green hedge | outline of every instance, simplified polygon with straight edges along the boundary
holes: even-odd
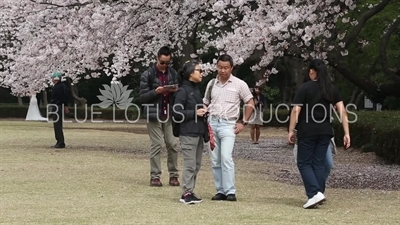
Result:
[[[381,112],[365,111],[359,111],[354,114],[349,114],[350,126],[351,143],[352,147],[361,149],[366,152],[374,152],[380,157],[390,163],[400,164],[400,111],[385,111]],[[113,115],[113,108],[104,109],[100,108],[94,108],[94,113],[102,113],[100,114],[91,114],[91,108],[77,108],[76,114],[72,109],[69,118],[76,118],[82,121],[85,117],[85,112],[87,112],[86,120],[125,120],[125,110],[115,110],[115,118]],[[280,110],[274,110],[267,109],[264,113],[265,126],[278,127],[282,127],[287,128],[289,123],[289,111],[284,109]],[[28,110],[28,106],[24,106],[0,104],[0,118],[25,118]],[[335,118],[334,126],[336,142],[338,146],[343,146],[343,133],[342,124]],[[137,108],[132,107],[127,110],[127,118],[132,121],[136,120],[138,116]],[[42,115],[46,117],[46,108],[40,108]]]
[[[91,118],[97,120],[101,119],[106,120],[113,120],[114,117],[116,121],[117,120],[125,120],[125,110],[115,109],[115,116],[113,116],[113,111],[112,106],[106,109],[98,108],[100,107],[93,108],[93,114],[92,114],[90,105],[86,109],[82,107],[81,108],[77,108],[75,113],[75,109],[70,107],[70,115],[66,116],[70,118],[75,118],[81,120],[86,119],[90,121]],[[289,121],[289,112],[286,110],[274,110],[276,109],[268,110],[270,109],[264,111],[264,121],[266,122],[265,126],[282,127],[288,127]],[[21,106],[13,104],[0,104],[0,118],[25,118],[28,110],[28,105]],[[138,117],[138,108],[132,107],[127,110],[127,118],[130,120],[136,120]],[[40,107],[40,109],[42,116],[46,116],[46,107]],[[144,116],[140,113],[141,119]]]
[[[283,127],[288,128],[289,125],[290,113],[288,110],[282,110],[284,109],[279,110],[273,109],[266,109],[264,112],[263,118],[264,122],[264,126],[279,127]]]
[[[384,111],[380,112],[366,111],[355,112],[357,116],[349,115],[349,120],[354,122],[350,124],[351,145],[355,148],[359,148],[366,152],[375,152],[377,156],[382,158],[389,163],[393,163],[400,164],[400,111]],[[343,134],[342,124],[335,122],[334,127],[336,135],[335,138],[337,145],[343,146]]]
[[[20,106],[13,104],[1,104],[0,107],[0,118],[25,118],[28,110],[28,107],[26,106]],[[45,109],[40,109],[42,115],[45,115]]]
[[[133,107],[127,109],[126,111],[118,109],[114,110],[112,107],[105,109],[97,107],[91,108],[90,106],[86,108],[82,107],[74,108],[69,106],[70,112],[67,116],[66,114],[66,118],[76,119],[81,121],[86,120],[86,121],[97,120],[122,120],[126,121],[125,117],[126,118],[132,121],[136,120],[138,117],[138,112],[137,108]],[[0,104],[0,118],[25,118],[28,110],[28,106],[20,106],[16,105]],[[46,107],[40,107],[39,109],[42,115],[42,116],[46,117],[47,113],[46,112]]]
[[[348,115],[350,124],[349,124],[351,140],[351,147],[360,149],[365,152],[375,152],[375,154],[385,160],[386,162],[391,163],[400,164],[400,111],[383,111],[379,112],[375,111],[352,111]],[[279,120],[285,120],[290,115],[288,110],[273,111],[272,119],[270,123],[265,124],[265,126],[279,127],[283,127],[287,128],[289,124],[288,120],[284,123],[277,121]],[[335,141],[338,146],[343,146],[343,136],[344,134],[342,125],[336,116],[334,116],[335,119],[333,125],[335,132]],[[267,110],[264,114],[264,121],[268,121],[270,119],[271,111]]]

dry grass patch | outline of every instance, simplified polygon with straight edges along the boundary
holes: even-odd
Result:
[[[328,202],[317,210],[305,210],[301,208],[305,201],[303,187],[270,181],[274,178],[262,172],[273,167],[272,163],[246,160],[236,160],[237,176],[238,202],[214,202],[210,200],[215,191],[213,185],[209,159],[206,154],[196,189],[196,194],[204,199],[203,203],[188,206],[178,202],[181,192],[181,188],[165,186],[161,188],[149,187],[149,163],[147,157],[149,142],[147,135],[103,130],[109,128],[137,126],[133,124],[66,124],[65,132],[68,148],[57,152],[48,147],[54,142],[52,124],[18,121],[0,121],[0,182],[1,186],[0,205],[0,224],[7,224],[373,224],[399,224],[399,192],[393,191],[351,190],[331,189],[327,190]],[[164,156],[163,163],[164,172],[162,182],[167,183],[166,161]],[[83,127],[91,129],[77,129]]]

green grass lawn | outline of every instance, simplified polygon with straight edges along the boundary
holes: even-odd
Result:
[[[168,176],[166,169],[166,155],[163,151],[163,172],[162,179],[165,187],[157,188],[149,186],[149,163],[147,154],[142,154],[148,151],[149,141],[148,135],[129,132],[111,131],[117,127],[144,129],[144,125],[126,124],[83,124],[71,123],[65,125],[67,148],[56,153],[50,146],[55,143],[52,124],[43,122],[7,121],[2,120],[0,127],[0,224],[336,224],[400,224],[400,191],[353,190],[331,189],[326,190],[327,202],[317,209],[305,210],[301,207],[306,201],[303,187],[279,183],[261,172],[270,166],[267,162],[257,162],[246,160],[236,160],[237,202],[215,202],[210,200],[215,193],[209,159],[207,155],[205,155],[195,191],[198,197],[204,198],[202,203],[194,205],[185,205],[179,202],[181,188],[167,186]],[[180,168],[182,168],[182,158],[180,154]]]

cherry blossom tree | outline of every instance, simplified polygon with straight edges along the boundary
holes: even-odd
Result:
[[[265,69],[270,64],[283,56],[289,56],[306,60],[312,58],[320,58],[334,68],[348,80],[374,98],[382,98],[379,96],[395,96],[400,97],[400,92],[397,91],[400,86],[400,67],[396,68],[399,58],[390,59],[387,55],[390,48],[396,46],[396,41],[393,40],[392,35],[399,32],[398,28],[400,23],[400,3],[392,0],[382,0],[372,4],[367,1],[358,1],[358,7],[351,0],[329,0],[327,1],[277,1],[259,2],[255,5],[242,5],[238,7],[221,3],[214,6],[214,10],[221,13],[213,20],[211,25],[224,26],[228,24],[231,29],[217,36],[214,41],[208,42],[208,46],[224,50],[233,56],[240,65],[245,59],[256,58],[253,70]],[[387,10],[385,19],[379,20],[379,26],[385,28],[379,39],[371,37],[370,33],[364,31],[370,19],[383,12]],[[377,74],[376,67],[385,75],[382,82],[378,82],[365,76],[360,70],[362,66]],[[354,53],[356,48],[364,63],[351,67],[353,54],[348,58],[350,50]],[[378,57],[371,59],[364,55],[368,48],[379,53]],[[261,79],[260,82],[267,81],[270,74],[275,74],[279,71],[275,67],[265,72],[266,78]],[[371,45],[380,47],[376,51]],[[370,26],[376,26],[377,19],[375,21]],[[381,32],[377,28],[374,32]],[[225,19],[229,14],[229,20]]]
[[[0,3],[2,34],[0,55],[6,56],[2,61],[3,69],[0,73],[0,84],[11,88],[14,94],[25,95],[34,90],[43,89],[50,74],[55,71],[62,71],[75,82],[79,82],[80,74],[87,74],[86,79],[99,77],[101,71],[116,78],[132,73],[139,73],[138,65],[148,66],[154,59],[155,52],[163,45],[169,45],[177,51],[173,52],[179,57],[199,58],[213,48],[219,53],[225,52],[233,56],[235,63],[239,65],[248,59],[256,57],[252,70],[261,70],[278,58],[287,55],[306,59],[318,57],[335,66],[338,57],[345,57],[348,53],[348,46],[355,40],[365,44],[365,40],[357,39],[357,31],[363,22],[347,15],[357,8],[353,0],[199,0],[18,0],[4,0]],[[194,38],[202,46],[193,48],[193,53],[187,50],[187,41]],[[205,62],[204,67],[210,70],[215,70],[215,62]],[[338,29],[337,24],[350,24],[348,29]],[[382,3],[371,7],[373,9],[382,7]],[[278,73],[275,68],[266,74]],[[354,28],[353,33],[345,33],[350,28]]]
[[[196,13],[200,8],[207,8],[208,2],[194,4],[190,1],[151,1],[147,0],[129,1],[86,1],[66,0],[42,1],[27,0],[15,1],[9,0],[0,2],[1,11],[7,12],[1,19],[2,27],[8,37],[3,39],[1,54],[6,56],[3,65],[4,69],[0,75],[0,83],[11,88],[14,94],[26,95],[34,89],[43,89],[50,74],[55,71],[62,71],[76,83],[79,79],[78,74],[84,74],[88,70],[104,70],[106,74],[118,77],[127,75],[131,71],[138,72],[137,68],[131,68],[130,60],[148,65],[150,60],[154,59],[154,50],[166,44],[177,47],[177,54],[180,55],[181,46],[185,41],[185,36],[197,23],[201,15]],[[100,73],[92,73],[85,78],[97,78]],[[112,55],[112,62],[107,61]]]

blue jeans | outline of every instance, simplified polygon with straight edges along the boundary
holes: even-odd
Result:
[[[334,165],[333,160],[333,146],[331,142],[328,147],[326,155],[325,170],[325,180],[327,181],[330,174],[331,170],[332,169]],[[297,157],[298,146],[294,147],[297,149],[295,155]],[[297,158],[296,159],[296,163],[297,162]]]
[[[332,150],[333,146],[333,145],[330,143],[328,147],[326,155],[325,170],[325,181],[327,181],[330,174],[331,170],[333,167],[334,166],[333,161],[333,153],[332,155],[333,149]]]
[[[306,192],[308,198],[311,198],[319,192],[324,193],[325,189],[326,175],[325,168],[326,160],[326,156],[331,137],[330,135],[316,135],[314,136],[306,137],[298,139],[298,144],[297,165],[301,175]]]
[[[215,187],[217,192],[225,195],[232,194],[236,194],[235,181],[235,177],[234,164],[232,156],[235,140],[235,136],[234,129],[236,122],[223,119],[219,119],[211,117],[210,120],[210,124],[213,131],[214,136],[215,140],[215,147],[213,151],[210,151],[211,163],[214,180]]]

